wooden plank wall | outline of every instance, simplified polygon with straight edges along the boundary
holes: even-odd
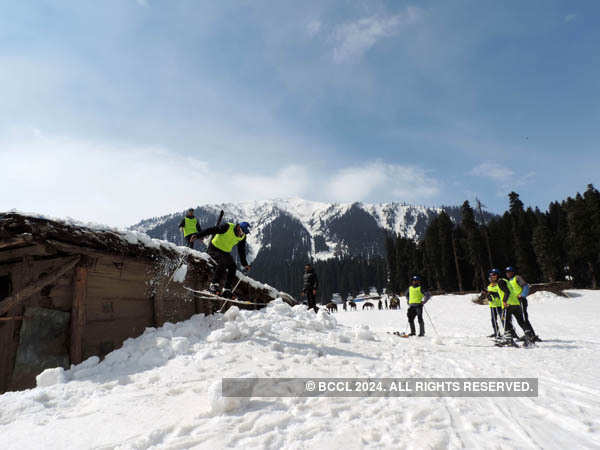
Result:
[[[148,327],[158,327],[165,323],[185,320],[198,313],[211,314],[219,309],[221,305],[208,301],[199,300],[180,283],[173,281],[171,277],[179,262],[165,256],[162,260],[139,259],[57,243],[49,245],[38,244],[16,249],[0,249],[0,275],[10,274],[12,279],[12,293],[56,270],[68,257],[79,254],[82,258],[76,268],[10,310],[7,316],[14,317],[23,316],[25,307],[37,306],[71,313],[70,342],[67,350],[72,363],[78,363],[94,355],[102,357],[111,351],[120,347],[125,339],[139,336]],[[1,320],[0,325],[0,393],[10,387],[9,382],[19,341],[20,320]],[[184,284],[195,289],[205,288],[208,284],[211,273],[204,260],[193,261],[187,260],[188,270]],[[259,301],[264,301],[266,293],[241,283],[239,289],[241,294]]]
[[[55,252],[43,245],[31,245],[26,247],[6,249],[0,252],[0,275],[10,275],[12,284],[12,294],[13,294],[57,269],[64,263],[64,259],[57,256]],[[26,306],[37,306],[56,309],[63,311],[69,311],[71,306],[71,295],[72,273],[66,273],[56,281],[12,308],[6,313],[5,317],[23,317]],[[11,378],[18,346],[21,320],[1,320],[0,325],[0,393],[11,388]]]

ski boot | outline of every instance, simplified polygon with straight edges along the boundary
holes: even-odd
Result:
[[[220,296],[224,298],[232,298],[233,296],[232,292],[230,289],[224,288],[220,295]]]
[[[512,347],[519,347],[519,346],[514,340],[510,333],[506,332],[503,336],[496,339],[496,341],[495,345],[499,347],[511,346]]]
[[[532,333],[528,332],[524,332],[526,333],[523,336],[523,347],[535,347],[535,340],[534,342],[535,337]]]
[[[220,285],[217,283],[210,283],[208,290],[212,293],[216,295],[219,295],[220,291]]]

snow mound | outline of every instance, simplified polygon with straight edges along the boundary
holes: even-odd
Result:
[[[533,301],[538,304],[551,303],[558,302],[567,300],[565,298],[557,295],[552,292],[546,291],[537,291],[527,297],[528,301]]]
[[[70,369],[56,368],[47,369],[36,378],[37,387],[46,387],[75,380],[88,380],[96,382],[106,382],[115,378],[124,377],[163,366],[180,357],[191,356],[203,359],[209,354],[209,348],[217,349],[228,343],[271,337],[273,351],[285,352],[286,346],[279,341],[280,337],[304,331],[330,332],[335,330],[339,334],[338,326],[335,318],[322,310],[317,314],[301,305],[292,307],[279,298],[271,303],[262,311],[241,310],[234,305],[225,314],[212,316],[196,315],[186,321],[177,323],[167,323],[161,328],[147,328],[141,336],[126,340],[121,348],[109,353],[102,362],[97,356],[93,356],[77,365],[72,365]],[[362,339],[371,340],[375,338],[367,327],[357,335]],[[351,339],[341,333],[338,338],[330,338],[335,341],[347,342]]]

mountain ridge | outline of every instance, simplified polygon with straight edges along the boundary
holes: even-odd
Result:
[[[195,208],[196,214],[202,228],[213,226],[221,209],[225,211],[225,221],[249,221],[252,226],[252,231],[248,237],[249,259],[255,259],[263,248],[267,249],[271,243],[265,241],[264,231],[266,227],[284,214],[295,220],[297,226],[301,226],[308,234],[310,245],[304,247],[307,252],[304,258],[322,260],[344,255],[360,254],[383,255],[383,236],[390,232],[414,239],[421,238],[431,218],[440,213],[444,208],[437,208],[411,205],[399,202],[371,203],[356,202],[338,203],[316,202],[293,197],[258,201],[201,205]],[[179,212],[153,218],[145,219],[130,227],[130,229],[147,233],[153,237],[164,239],[179,244],[183,243],[177,226],[184,213]],[[364,242],[375,237],[378,242],[373,245]]]

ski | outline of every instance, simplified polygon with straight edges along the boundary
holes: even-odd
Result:
[[[494,345],[494,346],[499,347],[511,347],[518,348],[522,347],[518,344],[512,339],[508,340],[500,341],[496,341]]]
[[[410,336],[410,335],[404,332],[396,331],[392,332],[388,332],[386,333],[391,334],[400,337],[405,338],[409,338]]]
[[[222,297],[209,291],[205,290],[195,290],[184,286],[184,290],[185,289],[195,294],[199,298],[204,300],[208,300],[233,303],[245,305],[264,306],[268,305],[268,303],[258,303],[242,300],[233,299]]]

